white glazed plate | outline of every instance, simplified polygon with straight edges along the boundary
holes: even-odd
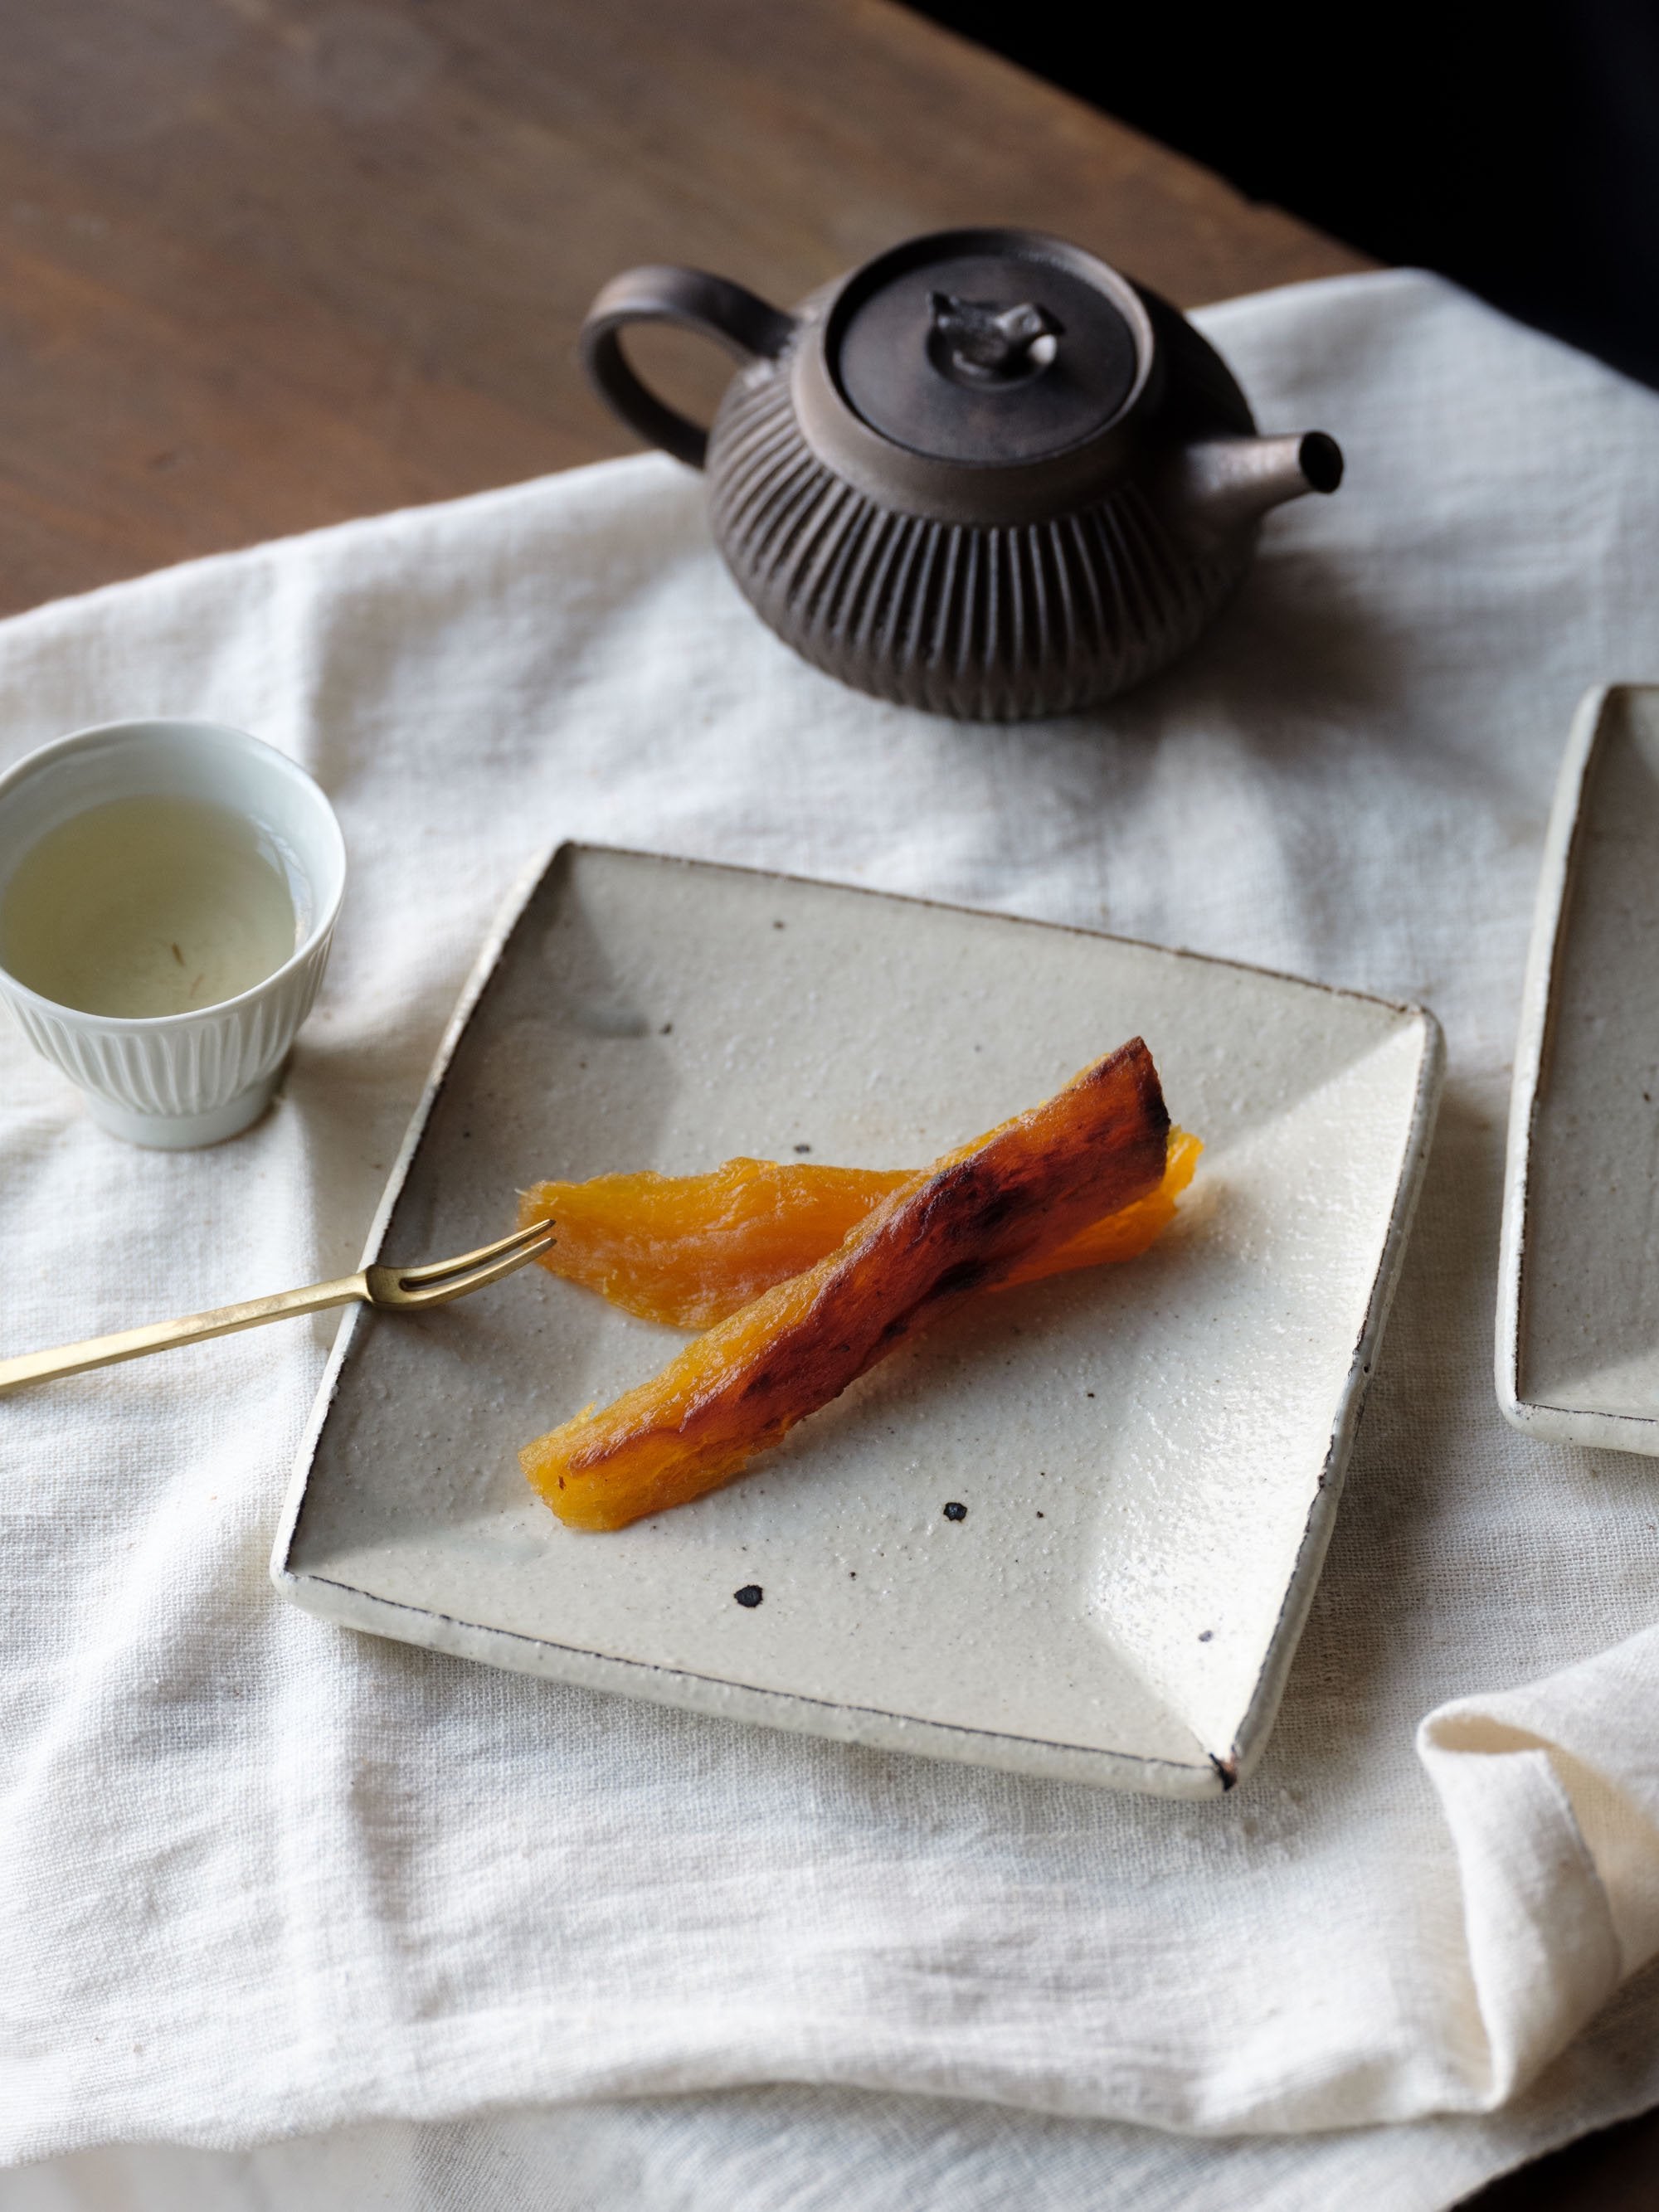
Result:
[[[1084,1065],[1138,1032],[1152,1045],[1173,1115],[1208,1147],[1176,1226],[1141,1260],[985,1298],[875,1370],[726,1490],[609,1535],[567,1530],[529,1491],[515,1455],[532,1436],[656,1371],[684,1340],[535,1268],[454,1307],[414,1318],[355,1310],[343,1325],[301,1453],[272,1565],[279,1587],[308,1609],[346,1625],[521,1670],[845,1740],[1125,1788],[1200,1797],[1229,1788],[1260,1755],[1314,1586],[1410,1214],[1439,1082],[1440,1032],[1429,1014],[1228,963],[1097,935],[726,867],[566,846],[489,946],[461,1005],[372,1233],[368,1256],[412,1260],[471,1248],[512,1224],[514,1192],[536,1180],[645,1167],[689,1173],[740,1153],[862,1165],[919,1164],[1049,1094]]]
[[[1589,694],[1582,704],[1568,743],[1546,845],[1516,1054],[1510,1115],[1497,1325],[1497,1389],[1503,1412],[1520,1429],[1544,1437],[1659,1455],[1659,686],[1620,686]]]

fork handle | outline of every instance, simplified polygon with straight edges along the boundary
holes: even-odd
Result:
[[[366,1275],[361,1271],[354,1275],[36,1352],[0,1361],[0,1395],[33,1382],[76,1373],[259,1326],[286,1316],[319,1311],[369,1297]]]

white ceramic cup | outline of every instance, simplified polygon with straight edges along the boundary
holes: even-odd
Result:
[[[179,798],[214,803],[254,825],[261,848],[282,871],[295,909],[295,951],[270,975],[239,995],[201,1009],[146,1018],[88,1013],[44,998],[0,966],[0,991],[33,1047],[83,1091],[92,1119],[112,1133],[143,1146],[176,1150],[215,1144],[248,1127],[267,1107],[294,1036],[316,999],[345,884],[344,842],[329,802],[307,771],[270,746],[241,732],[200,720],[155,720],[106,725],[75,733],[33,751],[0,778],[0,901],[17,866],[45,835],[90,808],[128,798]]]

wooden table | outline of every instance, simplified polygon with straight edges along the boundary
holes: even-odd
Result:
[[[403,504],[447,497],[629,449],[631,441],[586,392],[571,352],[583,310],[607,276],[639,261],[686,261],[719,269],[784,303],[906,234],[985,216],[1073,234],[1183,303],[1365,265],[1361,258],[884,0],[404,0],[397,6],[244,0],[4,0],[0,125],[0,612],[202,553]],[[712,350],[667,337],[642,356],[705,404],[729,372]]]
[[[581,313],[606,276],[639,261],[686,261],[726,271],[783,304],[906,234],[979,218],[1030,224],[1077,238],[1183,304],[1369,265],[1362,257],[884,0],[420,0],[339,6],[284,0],[3,0],[0,77],[0,613],[180,559],[406,503],[444,498],[629,449],[630,441],[585,390],[572,355]],[[1484,2212],[1647,2206],[1646,2174],[1659,2166],[1659,2126],[1653,2124],[1488,2191]],[[706,409],[726,371],[664,334],[641,357],[686,405]]]

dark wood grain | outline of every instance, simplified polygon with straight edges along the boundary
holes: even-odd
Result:
[[[401,504],[444,497],[629,449],[630,441],[586,392],[570,352],[582,311],[606,276],[639,260],[682,259],[718,268],[784,301],[911,231],[969,218],[1034,222],[1079,238],[1183,302],[1364,265],[1358,256],[885,0],[435,0],[329,6],[284,0],[0,0],[0,611],[205,551]],[[705,408],[726,370],[659,350],[648,362]]]
[[[1500,2179],[1465,2201],[1460,2212],[1653,2212],[1659,2204],[1659,2110],[1585,2137]]]

